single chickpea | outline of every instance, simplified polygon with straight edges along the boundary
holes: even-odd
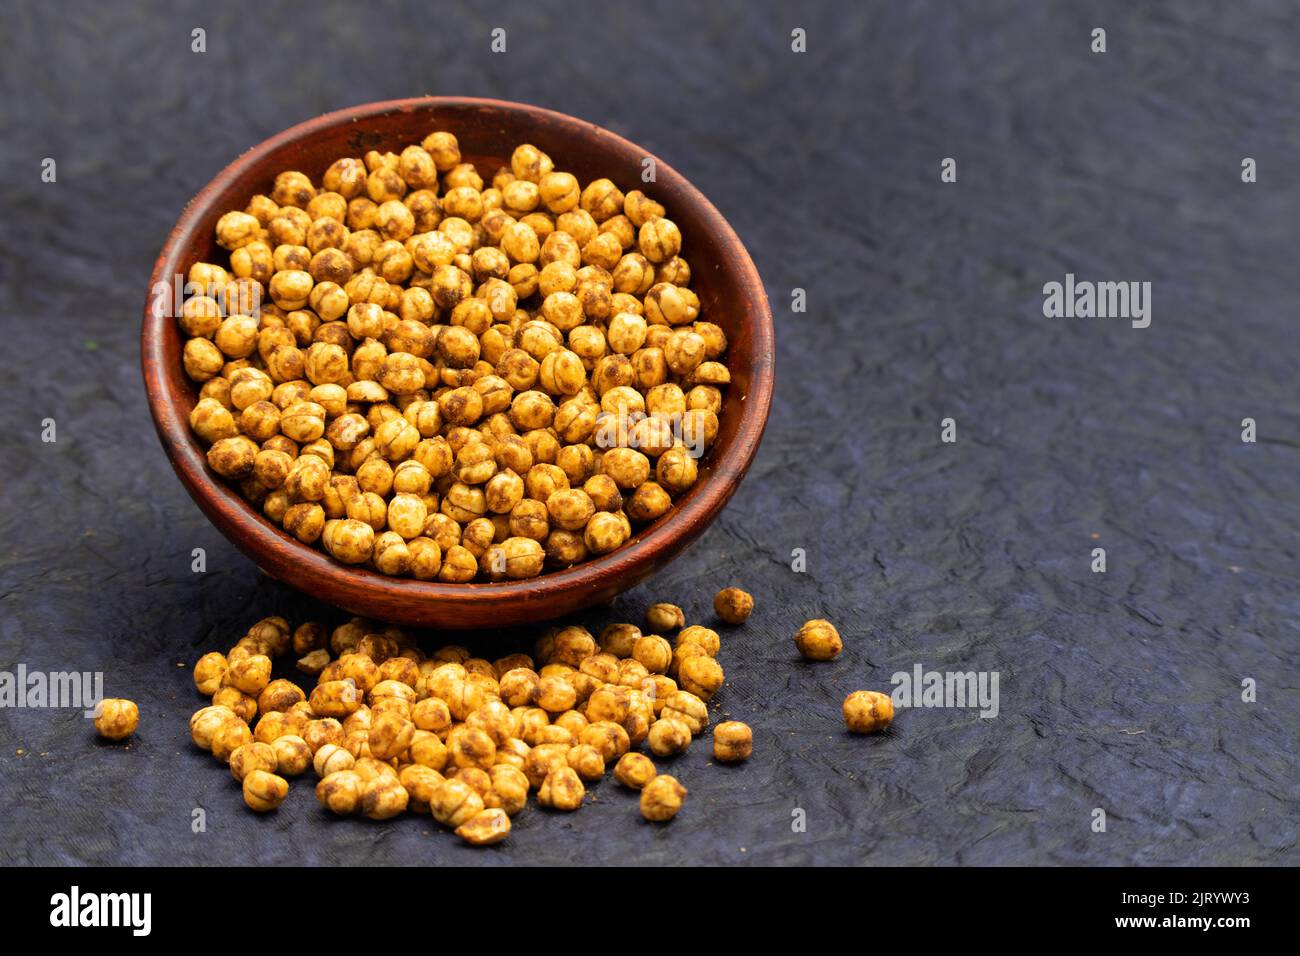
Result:
[[[551,771],[546,777],[538,791],[538,803],[542,806],[561,811],[570,812],[581,808],[585,794],[585,789],[578,773],[566,764]]]
[[[243,778],[242,790],[245,803],[251,809],[257,812],[267,812],[275,810],[284,800],[288,793],[289,785],[285,779],[269,771],[262,769],[254,769]]]
[[[449,752],[447,747],[439,736],[431,731],[417,730],[414,735],[409,750],[409,757],[413,762],[437,771],[445,770],[449,762]]]
[[[455,833],[467,843],[477,846],[484,846],[499,843],[508,837],[511,827],[509,816],[503,809],[484,809],[455,829]]]
[[[253,735],[247,724],[240,720],[223,723],[212,735],[210,749],[215,759],[223,763],[227,763],[234,752],[240,747],[253,741]]]
[[[455,168],[461,161],[461,154],[457,139],[452,133],[441,131],[429,133],[422,142],[422,147],[431,157],[439,173],[446,173]]]
[[[372,820],[387,820],[400,814],[408,808],[409,796],[405,789],[395,777],[382,776],[371,780],[364,784],[360,796],[360,809],[363,815]]]
[[[309,698],[313,712],[319,717],[345,718],[357,711],[362,704],[362,693],[354,679],[328,681],[318,684]]]
[[[571,709],[576,703],[576,691],[570,682],[559,677],[551,676],[543,676],[538,682],[534,697],[535,705],[548,713],[559,714]]]
[[[679,811],[688,792],[686,788],[679,783],[675,777],[668,775],[658,775],[645,784],[641,791],[640,810],[643,817],[651,822],[665,822],[674,818]]]
[[[646,626],[649,633],[658,634],[664,634],[677,631],[685,626],[685,615],[683,610],[676,605],[664,603],[658,603],[650,606],[646,612]]]
[[[229,760],[229,767],[232,775],[236,781],[242,782],[249,773],[259,769],[275,774],[278,764],[276,752],[270,744],[254,741],[237,747],[231,754]]]
[[[212,705],[196,711],[189,720],[189,727],[193,743],[204,750],[210,750],[212,746],[212,739],[216,732],[228,723],[241,723],[232,710],[224,706]]]
[[[714,611],[726,624],[737,625],[745,623],[753,611],[754,603],[752,595],[742,589],[734,587],[728,587],[719,591],[714,599]]]
[[[567,753],[566,758],[569,767],[577,773],[580,779],[586,782],[597,782],[602,778],[605,772],[605,761],[602,753],[593,746],[584,744],[578,744],[571,747]]]
[[[579,733],[579,742],[593,746],[600,751],[607,764],[620,758],[630,750],[631,742],[628,732],[621,724],[610,721],[594,721]]]
[[[220,688],[228,665],[225,655],[218,652],[210,652],[199,659],[193,670],[193,677],[196,688],[199,692],[207,696],[215,694]]]
[[[647,259],[656,264],[667,262],[680,252],[682,241],[680,229],[671,221],[661,216],[644,223],[639,229],[638,238],[639,250]]]
[[[671,717],[684,723],[695,736],[701,734],[708,723],[708,709],[706,703],[692,692],[680,690],[670,694],[665,700],[661,713],[661,717]]]
[[[716,660],[704,654],[700,654],[684,659],[679,669],[678,680],[682,688],[707,702],[722,685],[724,678],[723,670]]]
[[[691,730],[683,723],[670,717],[657,719],[650,727],[647,738],[650,749],[656,756],[663,757],[673,756],[685,752],[692,741]]]
[[[632,657],[644,666],[649,673],[665,674],[673,660],[673,648],[665,638],[653,634],[640,636],[633,644]]]
[[[352,754],[341,746],[333,743],[327,743],[317,750],[313,759],[313,768],[320,778],[324,778],[334,773],[352,770],[355,764],[355,759]]]
[[[584,543],[589,551],[598,555],[608,553],[616,549],[626,542],[630,536],[630,528],[626,523],[626,519],[607,512],[597,512],[588,523],[584,533]]]
[[[825,661],[832,660],[840,654],[843,648],[841,636],[833,624],[823,619],[816,619],[805,622],[795,635],[795,644],[802,656],[811,661]]]
[[[894,714],[893,700],[889,695],[875,691],[859,690],[848,695],[843,704],[843,714],[846,725],[851,732],[862,734],[877,732],[885,729],[891,724]]]
[[[490,809],[500,809],[512,817],[525,807],[529,788],[529,780],[518,767],[505,764],[497,764],[490,769],[491,789],[484,797],[485,805]]]
[[[655,765],[648,757],[641,753],[629,752],[620,757],[614,769],[615,779],[622,785],[631,789],[641,790],[658,775]]]
[[[431,768],[418,764],[407,764],[398,771],[398,781],[408,794],[408,809],[420,814],[428,814],[432,794],[445,780],[445,776]]]
[[[303,733],[303,737],[311,748],[314,754],[319,752],[325,745],[341,743],[345,735],[341,724],[338,720],[331,718],[317,718],[309,720],[306,728]],[[329,653],[322,649],[321,653]]]
[[[496,746],[491,736],[484,730],[468,725],[464,725],[452,730],[448,737],[447,744],[452,763],[457,767],[487,769],[494,765],[496,758]]]
[[[713,755],[716,760],[729,763],[743,761],[749,758],[753,750],[753,737],[751,728],[742,722],[734,721],[727,721],[717,725],[713,731]]]
[[[450,777],[430,794],[429,809],[433,818],[443,825],[454,829],[466,823],[485,809],[483,798],[465,781]]]
[[[260,714],[287,711],[297,703],[306,699],[305,692],[294,683],[285,679],[280,679],[269,682],[258,696],[258,708]]]
[[[109,698],[101,701],[95,709],[94,725],[99,735],[108,740],[122,740],[132,735],[137,728],[139,720],[139,708],[132,700]]]
[[[330,773],[322,778],[318,783],[315,790],[316,797],[321,804],[332,812],[339,815],[352,815],[360,809],[362,792],[367,784],[361,775],[349,769]]]
[[[711,657],[716,657],[720,649],[720,637],[715,630],[697,625],[692,625],[681,630],[676,639],[676,646],[680,648],[689,645],[696,645],[706,654]]]
[[[386,760],[398,757],[409,749],[416,729],[414,723],[399,713],[385,711],[372,719],[368,740],[371,752],[377,759]]]

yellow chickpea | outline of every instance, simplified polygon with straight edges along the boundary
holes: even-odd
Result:
[[[861,734],[872,733],[886,729],[892,722],[894,715],[893,700],[889,695],[874,691],[860,690],[848,695],[843,704],[843,714],[846,725],[851,732]]]
[[[432,792],[429,805],[431,816],[440,823],[454,829],[468,822],[485,809],[483,798],[466,782],[452,777]]]
[[[640,810],[643,817],[651,822],[665,822],[673,819],[680,810],[688,791],[674,776],[664,774],[656,776],[642,787],[640,801]]]
[[[467,843],[477,846],[484,846],[499,843],[508,837],[511,827],[509,816],[503,809],[484,809],[456,828],[455,833]]]
[[[130,700],[109,698],[101,701],[95,710],[94,725],[100,736],[109,740],[122,740],[132,735],[138,727],[139,713],[137,705]]]
[[[753,611],[754,603],[752,595],[737,587],[728,587],[719,591],[714,599],[714,606],[715,612],[726,624],[737,625],[745,623]]]
[[[566,764],[551,771],[546,777],[538,791],[538,801],[540,805],[553,809],[568,812],[574,811],[581,807],[585,794],[585,789],[579,775]]]
[[[685,752],[691,743],[692,737],[690,729],[680,721],[668,717],[657,720],[650,726],[647,741],[651,750],[656,756],[663,757],[673,756]]]
[[[653,762],[643,754],[631,752],[623,755],[615,766],[614,773],[615,779],[622,785],[631,789],[641,790],[658,774]]]
[[[374,820],[385,820],[397,816],[407,809],[409,797],[405,789],[396,778],[385,775],[368,781],[362,788],[360,796],[360,809],[363,815]]]
[[[707,702],[722,685],[724,678],[724,671],[715,659],[703,654],[699,654],[683,660],[679,669],[678,679],[682,688]]]
[[[315,793],[319,802],[333,813],[340,815],[350,815],[357,812],[361,804],[361,796],[366,784],[361,775],[350,769],[331,773],[321,779],[316,786]]]
[[[242,790],[245,803],[251,809],[257,812],[267,812],[275,810],[284,800],[288,793],[289,786],[286,780],[267,770],[254,769],[243,779]]]
[[[216,732],[228,723],[242,723],[231,709],[225,706],[213,705],[197,710],[190,719],[189,726],[193,743],[204,750],[211,750],[212,739]]]
[[[795,635],[795,644],[799,651],[806,659],[814,661],[827,661],[835,658],[842,652],[843,644],[839,632],[831,622],[823,619],[815,619],[806,622]]]
[[[744,761],[753,753],[753,737],[751,728],[742,722],[734,721],[727,721],[717,725],[713,732],[713,755],[716,760],[729,763]]]
[[[194,668],[193,675],[196,688],[200,693],[210,696],[220,689],[228,665],[225,655],[218,652],[210,652],[199,659]]]

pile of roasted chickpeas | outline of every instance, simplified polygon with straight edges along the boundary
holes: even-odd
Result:
[[[189,424],[207,448],[207,463],[275,524],[307,545],[318,545],[340,562],[425,581],[521,580],[609,553],[667,512],[698,479],[698,460],[716,436],[728,373],[724,330],[703,318],[678,228],[661,205],[638,190],[625,193],[606,177],[583,184],[535,146],[521,144],[487,182],[463,157],[454,134],[436,132],[401,151],[340,158],[316,182],[300,171],[281,172],[270,191],[216,222],[216,242],[229,253],[229,263],[199,262],[188,271],[189,295],[180,311],[184,370],[201,388]]]
[[[675,777],[659,772],[653,759],[680,755],[709,728],[709,703],[724,681],[718,631],[687,623],[680,607],[656,603],[646,613],[646,630],[631,623],[610,624],[597,636],[578,626],[551,628],[536,641],[532,655],[517,653],[490,662],[454,645],[425,655],[405,630],[354,619],[332,630],[312,621],[293,628],[281,617],[262,619],[226,653],[208,652],[193,667],[194,686],[212,701],[189,720],[192,740],[228,766],[253,811],[272,811],[287,797],[290,779],[314,769],[318,802],[333,812],[384,820],[409,811],[429,815],[474,846],[500,842],[510,833],[510,818],[523,810],[531,793],[538,805],[562,812],[581,808],[588,788],[611,771],[619,784],[639,792],[640,812],[648,821],[667,822],[678,813],[688,792]],[[754,748],[750,727],[728,720],[712,728],[714,760],[731,763],[747,760]],[[273,660],[289,656],[316,684],[309,694],[288,678],[272,679]],[[753,600],[737,588],[718,594],[737,624],[746,619]]]
[[[645,630],[632,623],[610,623],[597,637],[581,626],[551,627],[536,640],[532,655],[514,653],[490,662],[459,646],[444,646],[429,656],[402,629],[355,618],[332,630],[315,621],[294,628],[282,617],[263,618],[227,651],[205,653],[192,668],[195,688],[211,701],[190,717],[192,742],[228,766],[249,808],[262,813],[277,809],[289,794],[289,780],[314,769],[318,802],[336,814],[386,820],[409,811],[429,815],[472,845],[496,844],[509,836],[511,817],[523,810],[531,793],[538,805],[562,812],[581,808],[588,788],[611,771],[618,784],[639,792],[640,814],[649,821],[666,823],[679,811],[688,792],[674,776],[660,773],[653,759],[678,756],[710,728],[709,703],[724,683],[719,632],[687,622],[682,607],[657,602],[645,613]],[[846,727],[857,734],[884,730],[893,719],[892,699],[886,694],[865,690],[852,692],[842,705]],[[753,733],[746,723],[725,720],[712,728],[712,756],[718,763],[742,763],[753,753]],[[833,624],[814,619],[796,633],[795,645],[809,660],[830,660],[843,645]],[[130,700],[110,699],[99,707],[95,726],[106,739],[123,740],[137,730],[138,708]],[[727,626],[744,624],[755,606],[749,593],[733,586],[717,593],[713,609]],[[273,678],[273,660],[295,657],[297,670],[316,680],[310,693],[286,678]]]

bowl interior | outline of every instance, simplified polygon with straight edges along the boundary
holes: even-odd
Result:
[[[379,104],[321,117],[279,134],[235,160],[188,206],[156,264],[146,316],[143,355],[150,402],[165,448],[194,499],[220,529],[273,576],[305,590],[325,590],[327,599],[349,610],[413,624],[472,627],[539,619],[610,598],[650,574],[697,536],[727,500],[751,460],[765,424],[770,401],[773,357],[771,318],[756,271],[735,234],[708,201],[667,165],[655,158],[655,182],[642,182],[643,161],[653,156],[614,134],[568,116],[518,104],[436,98]],[[182,337],[176,320],[154,308],[159,283],[173,283],[198,260],[228,264],[228,254],[217,246],[212,232],[220,215],[243,207],[254,194],[268,192],[276,173],[295,168],[316,180],[335,159],[374,150],[398,152],[438,128],[456,134],[463,156],[487,180],[508,161],[511,148],[525,141],[536,145],[583,182],[604,175],[625,191],[638,188],[663,204],[684,235],[682,254],[692,266],[691,286],[701,300],[701,316],[726,331],[731,384],[725,388],[718,437],[700,461],[700,479],[661,520],[638,530],[626,545],[609,555],[527,581],[455,585],[397,579],[362,569],[344,567],[278,529],[207,468],[203,449],[186,424],[198,392],[181,368]]]

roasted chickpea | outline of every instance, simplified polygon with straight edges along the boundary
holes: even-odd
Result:
[[[645,784],[641,790],[640,805],[641,814],[646,819],[653,822],[665,822],[672,819],[680,810],[687,792],[686,788],[679,783],[675,777],[664,774],[655,777]]]
[[[806,659],[814,661],[827,661],[835,658],[842,652],[843,644],[839,632],[831,622],[823,619],[815,619],[806,622],[795,635],[795,644],[799,651]]]
[[[843,714],[846,725],[851,732],[861,734],[872,733],[886,729],[892,722],[894,714],[893,700],[889,695],[873,691],[859,690],[848,695],[843,704]]]
[[[561,811],[574,811],[581,807],[585,794],[583,783],[576,771],[566,764],[550,771],[538,790],[538,802],[542,806]]]
[[[748,759],[753,749],[753,737],[751,728],[742,722],[734,721],[727,721],[717,725],[713,731],[713,754],[715,759],[721,762],[739,762]]]
[[[254,769],[243,778],[242,787],[244,801],[249,808],[257,812],[268,812],[277,809],[288,794],[289,786],[285,779],[267,770],[261,769]]]

